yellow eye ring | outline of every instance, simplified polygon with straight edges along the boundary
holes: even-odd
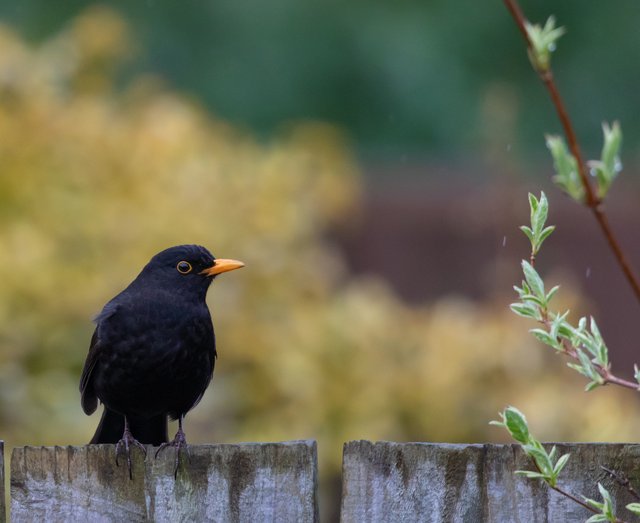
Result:
[[[187,274],[191,272],[192,271],[192,267],[190,263],[186,261],[181,261],[177,264],[176,269],[182,274]]]

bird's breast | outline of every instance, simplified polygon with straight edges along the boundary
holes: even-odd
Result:
[[[109,325],[108,332],[103,333],[105,346],[96,370],[96,391],[99,398],[107,405],[119,412],[129,409],[131,415],[155,415],[159,409],[167,412],[188,410],[204,392],[212,376],[215,353],[215,338],[208,310],[204,312],[165,307],[158,309],[146,309],[144,314],[133,314]]]

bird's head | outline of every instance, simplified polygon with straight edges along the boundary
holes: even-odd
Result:
[[[153,281],[154,285],[165,286],[178,292],[191,289],[205,292],[214,278],[219,274],[243,267],[244,263],[236,260],[216,258],[204,247],[197,245],[181,245],[166,249],[155,255],[144,268],[137,279],[147,283]]]

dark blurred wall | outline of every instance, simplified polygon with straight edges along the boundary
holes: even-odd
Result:
[[[521,281],[520,260],[529,256],[529,243],[518,228],[529,220],[526,196],[528,191],[539,194],[540,184],[525,186],[502,181],[485,188],[466,184],[416,184],[412,175],[407,179],[400,171],[371,185],[363,200],[362,214],[348,227],[336,232],[336,237],[346,254],[351,270],[358,274],[378,274],[388,280],[400,296],[416,305],[448,297],[467,296],[484,303],[496,303],[505,308],[516,299],[511,287]],[[542,248],[535,264],[549,288],[560,283],[562,292],[580,296],[578,303],[573,302],[572,319],[591,314],[596,318],[610,349],[616,371],[631,378],[634,363],[640,363],[640,348],[635,341],[635,323],[640,313],[640,306],[613,256],[592,213],[570,200],[549,182],[541,184],[550,201],[549,224],[556,224],[556,230]],[[614,188],[606,207],[612,226],[631,261],[640,271],[640,243],[638,239],[638,202],[640,198],[640,186],[632,181],[621,179]]]

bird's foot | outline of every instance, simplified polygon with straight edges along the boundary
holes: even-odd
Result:
[[[169,442],[164,443],[160,445],[155,454],[155,458],[157,458],[160,452],[169,447],[175,447],[176,451],[175,463],[174,470],[174,479],[177,479],[177,472],[179,467],[180,461],[180,452],[183,448],[186,451],[188,459],[190,460],[190,454],[189,449],[184,432],[183,432],[182,428],[179,428],[173,440]]]
[[[138,447],[143,452],[146,458],[147,451],[145,446],[134,438],[132,434],[128,428],[125,428],[122,438],[117,442],[116,447],[116,466],[119,466],[118,458],[122,449],[126,454],[129,474],[131,480],[132,478],[131,449],[131,445]]]

